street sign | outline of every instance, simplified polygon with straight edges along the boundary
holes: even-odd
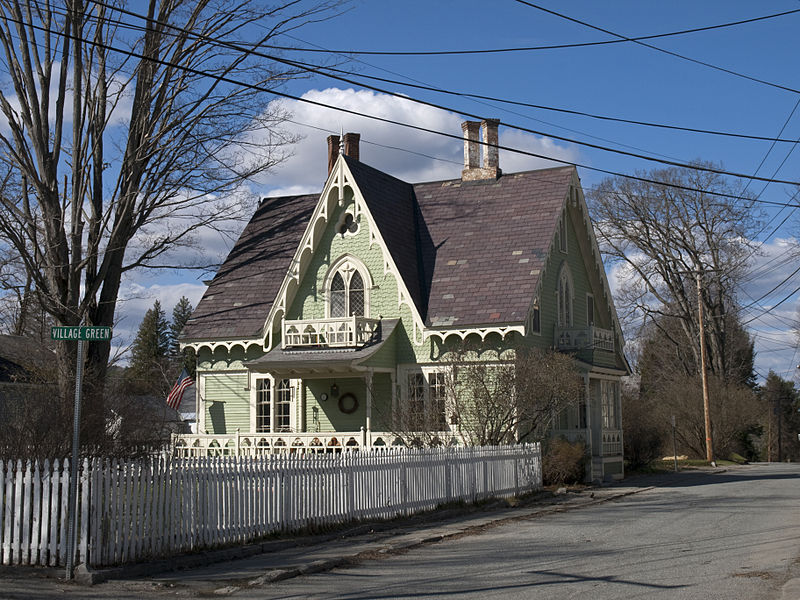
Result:
[[[72,453],[69,486],[68,517],[68,525],[66,549],[66,579],[73,579],[74,558],[76,542],[76,521],[78,465],[79,453],[79,431],[81,404],[82,378],[84,350],[84,343],[88,341],[107,341],[111,339],[112,333],[112,328],[108,326],[52,326],[51,331],[51,339],[62,341],[77,341],[76,364],[76,379]]]
[[[63,341],[81,340],[90,341],[107,341],[111,339],[112,333],[112,328],[108,326],[53,326],[51,329],[51,339]]]

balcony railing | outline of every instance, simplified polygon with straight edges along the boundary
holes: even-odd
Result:
[[[556,342],[558,349],[563,351],[578,350],[602,350],[610,352],[614,352],[614,336],[613,331],[592,326],[581,328],[556,328],[555,332],[556,338]]]
[[[622,455],[623,451],[622,440],[622,432],[619,430],[603,430],[602,435],[602,451],[604,456]]]
[[[305,320],[284,320],[283,325],[282,348],[335,348],[360,347],[380,341],[380,320],[357,316],[352,317]]]

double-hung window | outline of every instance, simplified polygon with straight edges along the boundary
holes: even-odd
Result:
[[[293,399],[293,388],[289,379],[278,380],[273,400],[272,380],[267,378],[258,378],[256,382],[256,432],[261,433],[291,432],[291,419]]]
[[[420,372],[408,373],[407,388],[407,414],[405,420],[405,427],[412,431],[443,431],[448,429],[446,415],[447,396],[446,373],[439,371]]]

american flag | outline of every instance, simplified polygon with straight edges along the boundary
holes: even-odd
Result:
[[[184,367],[182,371],[178,377],[176,382],[169,394],[166,401],[168,406],[176,410],[177,410],[182,400],[185,390],[195,382],[188,373]]]

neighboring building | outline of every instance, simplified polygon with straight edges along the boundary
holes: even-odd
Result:
[[[328,137],[328,178],[321,194],[264,199],[186,324],[181,342],[197,350],[197,430],[216,435],[247,434],[246,442],[264,445],[390,444],[392,427],[410,404],[424,405],[442,429],[451,428],[444,406],[442,349],[453,340],[470,340],[496,348],[511,348],[521,343],[574,353],[584,375],[587,397],[584,404],[559,416],[556,434],[587,441],[592,450],[592,478],[621,477],[622,461],[619,378],[629,372],[622,350],[623,340],[576,170],[569,166],[509,174],[500,173],[497,148],[498,121],[464,122],[465,164],[461,179],[410,184],[359,162],[359,134],[345,134],[340,150],[338,136]],[[481,129],[485,150],[481,167]]]
[[[55,369],[55,353],[40,342],[34,339],[22,336],[0,334],[0,400],[17,400],[21,398],[36,395],[40,396],[46,392],[50,393],[57,387],[53,384]]]

